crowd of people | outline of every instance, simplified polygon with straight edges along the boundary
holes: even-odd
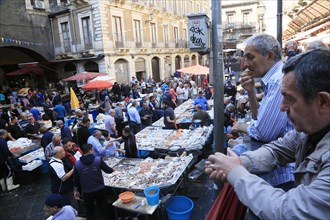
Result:
[[[251,139],[250,146],[234,145],[233,150],[239,154],[244,153],[239,157],[224,143],[228,155],[217,153],[210,156],[206,166],[206,171],[212,179],[227,179],[234,188],[239,199],[251,210],[248,214],[250,218],[262,218],[271,219],[277,216],[305,218],[329,215],[329,199],[322,195],[323,190],[329,187],[327,180],[329,153],[329,120],[329,81],[328,66],[329,50],[313,48],[314,43],[305,54],[298,51],[295,43],[289,41],[285,47],[285,62],[283,62],[282,50],[275,38],[265,34],[261,34],[249,38],[246,43],[240,80],[231,77],[224,85],[224,129],[227,141],[245,134]],[[76,216],[77,212],[71,207],[73,200],[84,199],[87,219],[94,219],[95,213],[108,218],[110,214],[106,208],[106,195],[102,172],[110,173],[114,170],[103,162],[104,158],[124,156],[130,158],[138,157],[135,134],[163,117],[164,129],[177,129],[175,109],[189,99],[193,99],[195,108],[192,115],[192,121],[200,120],[202,126],[208,126],[212,120],[207,112],[210,108],[208,100],[213,99],[213,89],[206,76],[200,86],[188,75],[176,76],[158,83],[151,79],[138,81],[134,76],[129,84],[120,85],[116,82],[111,89],[95,93],[76,90],[80,104],[79,109],[70,109],[70,102],[63,97],[63,91],[41,91],[29,89],[26,95],[20,96],[14,87],[6,96],[0,93],[0,183],[3,191],[17,188],[12,177],[12,167],[9,158],[17,157],[8,150],[7,140],[14,141],[22,137],[33,139],[39,139],[48,161],[52,195],[47,198],[45,204],[45,211],[55,216]],[[92,129],[89,114],[89,105],[93,100],[100,103],[98,112],[104,114],[105,130]],[[304,200],[309,199],[309,211],[305,213],[303,205],[298,199]],[[60,130],[59,135],[52,132],[54,126]],[[259,196],[264,191],[269,192],[269,197]],[[11,105],[7,110],[1,106],[7,103]],[[273,204],[266,207],[259,204]],[[94,209],[95,201],[99,210]],[[124,149],[118,147],[123,142]]]

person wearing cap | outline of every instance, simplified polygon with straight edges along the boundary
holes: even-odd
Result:
[[[50,215],[50,217],[46,219],[49,220],[76,220],[77,215],[77,211],[70,205],[63,206],[62,203],[62,198],[60,195],[56,194],[52,194],[48,196],[45,201],[44,211],[47,216]]]
[[[53,193],[60,194],[62,197],[62,204],[65,205],[69,205],[71,204],[70,195],[72,193],[73,187],[73,177],[74,167],[70,170],[66,169],[66,168],[62,160],[65,156],[66,155],[63,147],[59,146],[58,146],[56,147],[55,147],[52,153],[53,155],[50,160],[48,166],[49,174],[51,182],[51,192]]]
[[[198,105],[199,104],[202,108],[203,112],[204,110],[205,112],[208,107],[208,104],[206,99],[203,95],[203,92],[201,91],[199,91],[198,96],[194,101],[194,106]]]
[[[57,127],[60,129],[61,139],[63,140],[65,138],[69,138],[67,139],[72,140],[72,135],[71,131],[68,126],[64,125],[63,121],[62,120],[58,120],[56,123]]]

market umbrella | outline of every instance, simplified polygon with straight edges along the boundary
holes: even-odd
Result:
[[[198,65],[194,65],[194,66],[187,67],[185,68],[179,69],[176,71],[188,74],[193,74],[198,75],[209,74],[209,68],[207,67],[202,66]]]
[[[64,81],[68,81],[85,80],[90,80],[95,78],[99,76],[105,76],[108,74],[106,73],[90,72],[81,72],[83,73],[79,73],[73,76],[63,79]]]
[[[78,109],[79,107],[79,101],[73,89],[70,87],[70,101],[71,109]]]
[[[90,81],[97,81],[95,80],[102,81],[107,81],[111,82],[115,81],[115,78],[108,76],[99,76]]]
[[[111,82],[107,81],[101,81],[97,80],[95,81],[91,81],[86,84],[82,87],[82,89],[87,90],[99,90],[111,88],[113,84]]]

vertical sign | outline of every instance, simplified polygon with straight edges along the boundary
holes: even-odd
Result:
[[[196,52],[206,52],[210,50],[210,40],[209,19],[205,13],[202,13],[198,14],[192,14],[187,16],[189,20],[188,21],[188,37],[189,47],[191,51]]]

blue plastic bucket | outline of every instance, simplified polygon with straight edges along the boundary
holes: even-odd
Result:
[[[146,188],[144,191],[145,197],[146,195],[147,202],[149,206],[154,206],[158,204],[159,202],[159,192],[160,190],[158,186],[153,186]],[[150,191],[153,190],[157,192],[150,194]]]
[[[192,210],[194,206],[194,204],[192,200],[187,197],[183,196],[174,196],[170,201],[167,206],[166,208],[169,220],[189,220],[191,215]]]

